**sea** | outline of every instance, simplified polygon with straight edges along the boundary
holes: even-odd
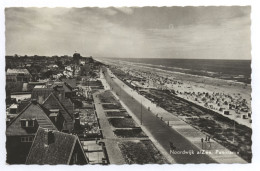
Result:
[[[216,59],[174,59],[154,58],[109,58],[113,60],[132,62],[131,63],[138,65],[155,68],[171,71],[179,72],[189,74],[202,76],[206,76],[216,78],[235,81],[247,84],[251,84],[251,60],[226,60],[220,59],[222,60]]]

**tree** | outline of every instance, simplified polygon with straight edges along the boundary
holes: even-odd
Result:
[[[56,61],[55,64],[60,68],[58,69],[63,69],[64,68],[62,62],[60,61]]]
[[[53,75],[53,71],[49,70],[47,71],[43,74],[44,79],[45,78],[50,78],[51,75]]]

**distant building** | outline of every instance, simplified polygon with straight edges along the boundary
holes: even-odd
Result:
[[[87,57],[83,57],[79,54],[81,53],[74,53],[73,56],[73,60],[74,64],[79,65],[84,65],[88,63],[94,63],[94,61],[92,57],[93,56]]]
[[[6,135],[7,141],[6,139],[7,159],[7,163],[12,164],[24,164],[33,140],[37,130],[39,126],[45,128],[52,130],[58,130],[54,123],[51,120],[48,116],[49,116],[49,111],[47,110],[39,104],[34,100],[33,100],[23,109],[17,117],[10,122],[6,129]]]
[[[77,136],[56,131],[45,129],[39,127],[31,148],[26,161],[26,164],[38,164],[42,165],[47,164],[53,165],[60,164],[66,164],[71,165],[76,164],[81,165],[88,164],[89,162],[88,158],[86,156],[79,140]]]
[[[27,82],[31,81],[32,76],[31,75],[27,69],[7,69],[6,76],[6,81],[7,83],[12,82],[16,83],[17,82]]]
[[[32,99],[36,99],[38,102],[38,103],[42,104],[47,97],[53,92],[54,92],[54,89],[52,88],[47,88],[47,86],[43,85],[39,85],[35,86],[32,92],[32,96],[31,97]]]
[[[19,92],[30,91],[30,87],[28,87],[28,82],[31,81],[32,77],[30,73],[29,73],[27,69],[7,69],[6,74],[6,89],[11,92]]]
[[[74,53],[73,56],[73,62],[78,65],[80,64],[80,61],[81,57],[80,53]]]

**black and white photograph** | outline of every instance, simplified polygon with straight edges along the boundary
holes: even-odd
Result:
[[[88,6],[78,7],[4,7],[5,46],[3,61],[5,80],[3,97],[5,103],[1,107],[5,112],[3,124],[5,131],[5,165],[76,165],[96,165],[171,164],[251,164],[253,155],[252,124],[254,120],[253,115],[257,115],[252,108],[252,59],[251,26],[253,21],[251,17],[252,6],[247,5],[219,6],[124,6],[92,7]]]

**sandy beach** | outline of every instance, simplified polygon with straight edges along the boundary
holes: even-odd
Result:
[[[178,96],[204,107],[206,107],[233,120],[250,128],[251,128],[251,85],[233,81],[214,78],[204,76],[200,76],[188,74],[177,72],[168,71],[160,69],[145,66],[135,65],[129,62],[114,60],[108,60],[104,61],[101,61],[112,66],[116,66],[126,73],[140,78],[144,78],[147,80],[142,83],[142,88],[148,88],[167,89],[174,90]],[[228,111],[228,115],[224,115],[224,111]],[[244,107],[240,107],[242,100]],[[206,93],[209,97],[204,97]],[[205,94],[202,96],[199,94]],[[204,101],[200,100],[203,98]]]

